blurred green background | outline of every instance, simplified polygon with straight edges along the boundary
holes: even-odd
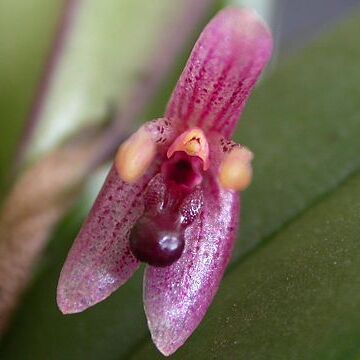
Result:
[[[186,359],[358,359],[360,355],[360,155],[360,9],[357,1],[274,1],[231,1],[103,0],[54,1],[36,0],[21,2],[0,0],[0,198],[4,204],[12,188],[25,172],[52,152],[89,129],[103,130],[117,123],[119,140],[142,121],[161,116],[166,102],[194,42],[202,27],[217,10],[227,5],[254,6],[271,25],[276,43],[273,61],[250,100],[236,135],[236,140],[248,146],[256,153],[253,185],[242,196],[241,228],[233,258],[217,296],[205,319],[185,345],[172,358]],[[108,165],[105,156],[75,190],[76,200],[50,233],[42,255],[34,267],[34,274],[6,333],[0,341],[0,359],[150,359],[162,357],[151,343],[142,306],[141,271],[107,300],[83,313],[70,316],[62,316],[54,303],[57,279],[66,254],[101,183]],[[40,98],[41,110],[34,116],[33,104],[46,63],[48,83]],[[65,31],[59,31],[59,20],[65,11]],[[142,93],[144,99],[138,109],[133,99]],[[57,37],[56,57],[48,57]],[[163,73],[158,72],[158,59],[164,59]]]

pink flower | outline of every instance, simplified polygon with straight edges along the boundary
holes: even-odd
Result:
[[[74,313],[82,311],[106,298],[128,280],[138,268],[141,261],[147,263],[144,278],[144,306],[153,341],[163,354],[170,355],[183,344],[202,320],[217,290],[231,255],[239,217],[239,192],[247,187],[251,180],[251,167],[252,153],[243,146],[233,143],[230,139],[248,97],[257,79],[270,57],[272,48],[271,33],[253,11],[229,8],[220,12],[206,27],[196,44],[168,104],[164,118],[146,123],[119,148],[114,164],[92,209],[70,251],[60,276],[57,297],[58,306],[63,313]]]

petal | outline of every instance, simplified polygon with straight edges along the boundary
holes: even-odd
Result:
[[[218,288],[219,284],[229,260],[233,246],[239,215],[239,197],[236,193],[219,189],[215,183],[204,188],[204,202],[203,211],[186,231],[185,236],[186,243],[184,252],[180,259],[172,265],[165,268],[147,267],[144,278],[144,305],[150,331],[154,342],[160,351],[165,355],[169,355],[176,351],[186,340],[199,324],[206,312]]]
[[[272,48],[272,37],[267,27],[254,11],[244,9],[228,8],[219,13],[205,28],[194,48],[169,102],[166,113],[166,117],[180,120],[188,127],[197,126],[207,131],[216,130],[226,137],[230,137],[247,99],[261,72],[271,56]]]
[[[142,195],[147,184],[157,170],[159,165],[155,164],[137,183],[129,185],[121,180],[113,166],[97,199],[91,211],[71,249],[61,272],[57,292],[57,302],[60,309],[63,313],[74,313],[82,311],[106,298],[114,291],[128,280],[139,266],[139,262],[134,258],[129,249],[128,238],[129,231],[143,211],[143,202]]]

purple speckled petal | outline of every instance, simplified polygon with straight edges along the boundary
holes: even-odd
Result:
[[[272,38],[269,30],[255,12],[245,9],[227,8],[219,13],[205,28],[194,48],[169,102],[165,116],[169,118],[180,119],[187,126],[197,126],[205,130],[216,130],[226,137],[230,137],[239,118],[246,101],[262,70],[269,60],[272,50]]]
[[[75,241],[68,255],[60,276],[57,292],[57,302],[60,309],[63,313],[74,313],[82,311],[106,298],[114,291],[128,280],[139,266],[139,262],[134,258],[129,249],[128,238],[129,231],[143,211],[143,200],[142,195],[147,184],[158,169],[158,165],[154,164],[144,177],[135,184],[129,185],[121,180],[113,166],[97,199],[89,215]]]
[[[239,215],[239,194],[219,189],[214,182],[204,184],[204,204],[203,211],[185,233],[185,249],[183,254],[177,262],[170,266],[165,268],[147,267],[144,278],[144,305],[153,341],[161,352],[165,355],[169,355],[176,351],[186,340],[199,324],[206,312],[218,288],[232,251]]]

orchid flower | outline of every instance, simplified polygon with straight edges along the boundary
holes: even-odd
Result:
[[[168,104],[164,117],[145,124],[119,147],[114,163],[89,215],[71,248],[61,273],[57,293],[58,306],[64,314],[80,312],[108,297],[131,277],[142,262],[147,264],[144,276],[144,307],[153,341],[164,355],[170,355],[182,345],[200,323],[217,291],[232,252],[239,216],[239,193],[249,185],[252,175],[252,153],[247,148],[232,141],[231,136],[252,88],[271,55],[272,39],[268,28],[252,10],[227,8],[216,15],[203,31],[193,50]]]

